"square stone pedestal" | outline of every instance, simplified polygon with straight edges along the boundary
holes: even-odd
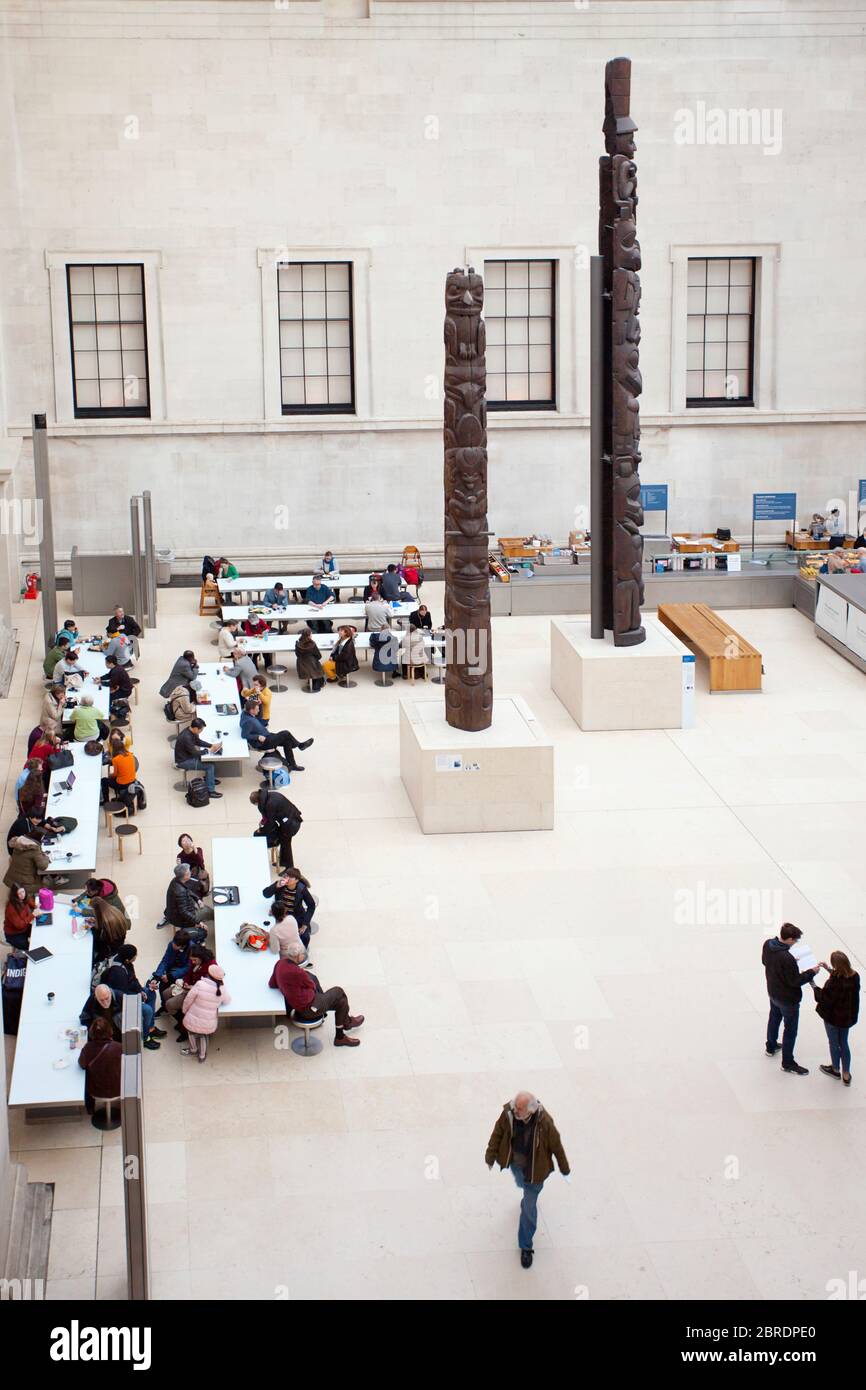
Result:
[[[554,783],[554,754],[553,745],[521,697],[494,696],[492,728],[477,734],[453,729],[446,723],[444,699],[439,697],[404,697],[400,699],[400,756],[401,776],[423,833],[446,833],[549,829],[553,828]]]
[[[686,710],[694,688],[694,655],[653,616],[644,614],[643,619],[647,640],[634,647],[615,647],[610,633],[602,640],[591,639],[589,619],[556,618],[551,620],[551,687],[581,729],[587,731],[683,728],[684,682],[686,687]]]

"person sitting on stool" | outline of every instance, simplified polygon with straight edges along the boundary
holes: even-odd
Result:
[[[303,969],[301,964],[306,955],[304,947],[298,944],[288,946],[286,956],[277,962],[268,985],[281,991],[285,1000],[287,1015],[293,1010],[297,1021],[316,1021],[329,1012],[334,1012],[336,1028],[334,1046],[360,1046],[360,1039],[347,1036],[347,1030],[360,1027],[364,1021],[364,1015],[351,1016],[346,992],[339,985],[323,991],[317,977],[309,970]]]

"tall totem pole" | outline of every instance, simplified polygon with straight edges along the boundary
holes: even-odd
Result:
[[[446,278],[444,405],[444,486],[445,622],[448,645],[445,691],[446,719],[450,726],[468,731],[481,731],[491,726],[493,697],[488,550],[485,326],[481,317],[484,290],[482,278],[471,268],[453,270]]]
[[[601,515],[592,515],[593,549],[600,541],[603,576],[601,591],[603,629],[612,630],[615,646],[641,644],[647,636],[641,623],[643,540],[640,530],[643,520],[639,474],[639,398],[642,388],[639,360],[640,248],[636,235],[637,188],[634,134],[637,128],[630,116],[631,61],[618,57],[606,63],[604,133],[606,153],[599,161],[600,186],[599,253],[603,263],[602,417],[600,435],[602,455]]]

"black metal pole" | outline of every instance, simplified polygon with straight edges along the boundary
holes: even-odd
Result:
[[[603,466],[604,354],[603,314],[604,310],[604,262],[602,256],[591,256],[590,261],[590,473],[591,590],[591,639],[604,639],[604,575],[603,562],[604,470]]]
[[[45,651],[49,651],[58,628],[54,547],[49,464],[47,444],[46,415],[35,413],[32,417],[32,430],[35,486],[39,532],[39,559],[42,596],[42,613]]]

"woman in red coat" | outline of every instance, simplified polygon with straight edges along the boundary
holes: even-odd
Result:
[[[30,933],[35,913],[34,901],[25,888],[13,882],[10,889],[4,915],[4,933],[7,944],[16,949],[26,950],[29,944]]]

